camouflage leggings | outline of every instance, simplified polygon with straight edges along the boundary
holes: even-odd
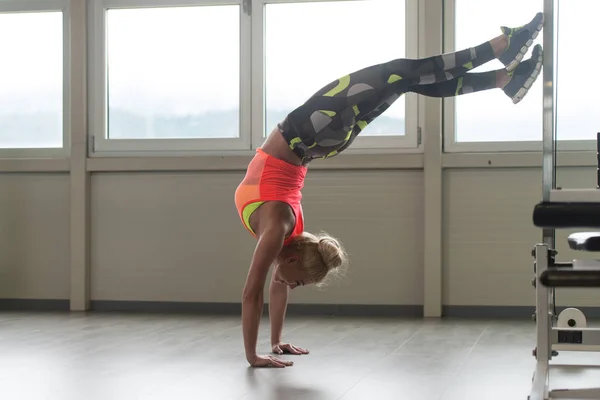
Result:
[[[450,97],[495,88],[496,84],[495,72],[467,73],[473,69],[495,58],[490,42],[486,42],[478,46],[451,53],[420,59],[398,59],[367,67],[349,74],[326,85],[309,98],[305,103],[288,114],[284,121],[278,125],[290,147],[306,164],[314,159],[332,157],[346,149],[366,126],[385,111],[404,93],[412,92],[432,97]]]

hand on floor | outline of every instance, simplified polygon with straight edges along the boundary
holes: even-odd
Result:
[[[295,354],[293,355],[309,354],[309,351],[305,349],[295,346],[289,343],[279,343],[272,346],[272,352],[276,354]]]
[[[279,359],[275,357],[271,356],[262,356],[256,355],[253,360],[250,361],[250,365],[253,367],[269,367],[282,368],[293,365],[293,362]]]

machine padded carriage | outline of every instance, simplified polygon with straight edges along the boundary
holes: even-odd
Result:
[[[534,207],[533,222],[535,226],[543,228],[559,228],[568,229],[587,228],[591,229],[600,228],[600,203],[589,202],[540,202]],[[545,271],[540,278],[540,282],[545,286],[552,287],[600,287],[600,260],[576,260],[571,267],[555,266]],[[577,251],[600,252],[600,231],[596,232],[578,232],[570,234],[567,239],[570,248]]]
[[[543,228],[561,228],[565,229],[582,228],[600,228],[600,203],[572,202],[541,202],[534,207],[533,218],[533,222],[535,226]],[[568,240],[570,248],[574,250],[595,252],[600,250],[600,232],[578,232],[569,235]]]
[[[600,228],[600,203],[594,202],[547,202],[539,202],[534,208],[533,215],[533,222],[536,227],[545,228]]]

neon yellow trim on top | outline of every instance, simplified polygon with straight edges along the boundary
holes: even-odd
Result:
[[[336,87],[335,87],[328,92],[323,95],[329,97],[333,97],[337,94],[338,94],[348,87],[350,82],[350,77],[351,76],[347,75],[337,80],[339,81]]]
[[[355,105],[354,104],[353,109],[355,115],[356,117],[359,113],[360,112],[358,107],[359,106]]]
[[[263,201],[259,201],[249,204],[244,208],[242,213],[243,217],[244,224],[246,225],[247,229],[251,231],[254,235],[255,234],[250,225],[250,218],[254,211],[255,211],[265,202]]]
[[[329,116],[330,117],[334,117],[336,114],[336,112],[327,110],[318,110],[321,112]]]
[[[464,67],[468,69],[472,69],[473,68],[473,64],[471,60],[470,62],[469,62],[465,64],[463,64],[463,68]]]

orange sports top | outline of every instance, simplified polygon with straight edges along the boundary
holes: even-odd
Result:
[[[250,215],[266,201],[280,201],[289,204],[295,215],[296,221],[293,231],[284,241],[284,245],[288,245],[294,237],[300,235],[304,230],[304,221],[301,203],[302,196],[301,192],[308,167],[293,165],[266,153],[259,147],[254,157],[248,166],[246,174],[243,180],[237,188],[235,194],[235,203],[243,225],[252,235],[257,236],[250,226]]]

